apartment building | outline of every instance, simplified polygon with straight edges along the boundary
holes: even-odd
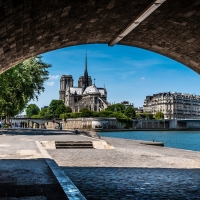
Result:
[[[155,113],[159,111],[163,113],[164,113],[164,118],[167,119],[195,119],[200,118],[200,97],[199,95],[185,94],[174,92],[166,92],[162,93],[154,94],[151,96],[146,96],[146,98],[144,101],[144,107],[143,105],[144,112],[149,112],[153,114],[157,114]]]

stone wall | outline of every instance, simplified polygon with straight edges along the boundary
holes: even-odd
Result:
[[[59,128],[59,124],[54,122],[46,122],[45,125],[46,128],[49,129],[58,129]]]
[[[147,130],[152,129],[152,130],[157,129],[165,129],[163,130],[167,129],[165,130],[169,129],[169,121],[163,120],[165,121],[159,120],[133,120],[133,129],[149,129]]]
[[[186,129],[191,129],[200,128],[200,121],[188,121],[190,120],[186,121],[188,120],[182,121],[180,121],[176,119],[172,120],[170,120],[170,129],[183,129],[181,130]]]
[[[188,130],[189,129],[200,129],[200,121],[195,121],[197,122],[192,121],[194,122],[187,122],[186,126]]]
[[[62,128],[63,130],[74,129],[100,129],[98,130],[105,129],[123,129],[124,127],[124,125],[119,122],[118,122],[116,118],[69,118],[71,119],[66,119],[66,121],[62,121]],[[49,122],[45,124],[48,129],[54,129],[58,127],[58,125],[57,123]]]
[[[62,128],[65,129],[92,129],[92,120],[87,118],[86,119],[82,118],[83,119],[79,118],[76,118],[78,119],[68,119],[64,122],[63,122],[62,126],[63,124]]]
[[[121,32],[147,8],[151,5],[152,0],[146,0],[132,1],[128,0],[96,1],[87,0],[83,1],[61,1],[18,0],[0,0],[0,74],[14,65],[26,59],[39,54],[64,47],[82,44],[102,43],[107,44]],[[200,74],[200,57],[198,56],[200,52],[200,39],[199,41],[200,29],[198,28],[200,4],[199,0],[175,0],[167,0],[154,12],[146,19],[142,22],[129,34],[120,41],[120,44],[138,47],[159,53],[178,61],[189,67]]]

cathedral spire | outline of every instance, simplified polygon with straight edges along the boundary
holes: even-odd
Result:
[[[84,83],[85,88],[89,86],[88,75],[87,62],[87,50],[86,52],[85,65],[84,75],[84,79],[85,85]]]
[[[85,64],[84,76],[88,76],[87,62],[87,51],[86,51]]]

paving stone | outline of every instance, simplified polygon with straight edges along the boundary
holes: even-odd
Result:
[[[79,189],[87,199],[136,199],[168,199],[172,200],[176,199],[181,200],[200,197],[200,153],[175,149],[144,146],[140,145],[139,141],[126,140],[110,138],[104,138],[116,148],[108,151],[90,150],[85,151],[77,150],[74,151],[70,150],[63,151],[55,150],[47,150]],[[147,155],[145,158],[146,162],[140,158],[142,154]],[[155,156],[155,159],[149,159]],[[98,160],[98,165],[95,161]]]

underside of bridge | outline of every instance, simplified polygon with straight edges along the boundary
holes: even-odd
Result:
[[[81,44],[101,43],[110,44],[116,37],[121,38],[118,44],[133,46],[142,48],[159,53],[182,63],[189,67],[200,74],[200,1],[198,0],[136,0],[100,0],[54,0],[50,1],[44,0],[0,0],[0,71],[1,73],[16,64],[26,59],[39,54],[60,48]],[[138,23],[136,27],[125,36],[121,37],[120,35],[130,24],[138,19],[153,3],[161,5],[148,16]]]

